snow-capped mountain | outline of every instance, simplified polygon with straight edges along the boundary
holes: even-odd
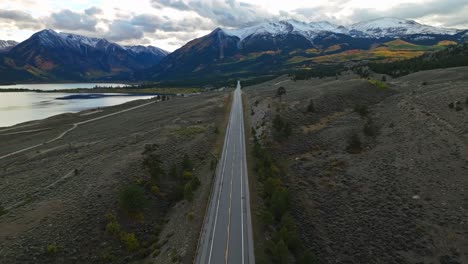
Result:
[[[395,18],[380,18],[351,25],[347,27],[333,24],[325,21],[321,22],[303,22],[295,20],[285,20],[277,22],[268,22],[248,27],[236,29],[222,29],[228,35],[238,37],[240,42],[255,36],[284,36],[290,34],[295,34],[300,35],[311,41],[312,41],[318,36],[325,33],[334,33],[347,35],[352,37],[375,38],[383,38],[387,37],[392,38],[400,37],[417,34],[422,35],[454,35],[463,31],[462,30],[445,28],[440,28],[421,24],[412,20],[408,20]]]
[[[438,35],[454,35],[461,32],[461,30],[446,28],[440,28],[421,24],[415,21],[396,18],[381,18],[368,21],[357,23],[350,26],[350,29],[363,33],[363,36],[376,38],[387,37],[400,37],[408,35],[420,34],[425,35],[431,34]]]
[[[156,47],[152,46],[144,46],[140,45],[132,46],[122,46],[118,44],[114,43],[102,38],[92,38],[70,33],[56,32],[50,29],[46,29],[35,34],[31,37],[37,37],[40,43],[47,46],[56,48],[61,47],[61,48],[65,47],[80,50],[84,48],[92,48],[105,50],[109,52],[114,52],[118,49],[122,49],[127,50],[136,54],[146,53],[162,57],[166,56],[168,52]]]
[[[10,50],[2,55],[8,58],[8,64],[3,67],[0,66],[0,70],[11,71],[8,66],[14,66],[16,72],[20,68],[24,68],[25,75],[34,71],[35,75],[30,78],[35,78],[40,77],[46,79],[71,80],[82,80],[108,78],[130,78],[134,71],[144,69],[153,66],[166,56],[167,52],[158,48],[150,46],[122,46],[104,39],[87,37],[68,33],[60,33],[47,29],[34,34],[28,39],[16,45]],[[0,71],[0,75],[9,76]]]
[[[136,45],[134,46],[123,46],[124,48],[133,52],[137,54],[145,53],[149,53],[153,54],[157,56],[161,56],[163,57],[169,54],[170,53],[164,50],[153,46],[148,46]]]
[[[242,28],[232,29],[224,29],[218,28],[209,34],[191,41],[184,46],[165,57],[159,64],[141,73],[142,78],[159,80],[170,79],[177,79],[198,78],[204,74],[209,78],[217,72],[229,72],[238,73],[252,71],[274,72],[283,67],[290,69],[291,65],[298,64],[307,67],[314,63],[313,58],[326,55],[331,55],[353,50],[352,52],[367,51],[379,46],[392,41],[398,38],[402,40],[399,42],[425,46],[421,51],[430,50],[442,40],[450,43],[463,42],[467,31],[434,27],[421,24],[411,20],[391,18],[382,18],[351,25],[347,27],[326,22],[303,22],[291,19],[277,22],[267,22]],[[354,56],[350,55],[346,57],[352,58]],[[403,44],[401,49],[406,48]],[[361,57],[365,58],[368,54]]]
[[[283,21],[262,23],[258,25],[237,29],[222,29],[227,35],[239,37],[240,42],[247,38],[256,35],[267,35],[278,36],[290,34],[298,34],[303,36],[309,39],[312,39],[320,33],[323,32],[330,32],[346,34],[349,31],[344,27],[335,25],[328,22],[303,22],[295,20],[285,20]]]
[[[0,52],[6,52],[10,50],[12,48],[18,44],[18,42],[11,40],[0,40]]]

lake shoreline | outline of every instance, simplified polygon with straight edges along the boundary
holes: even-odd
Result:
[[[7,129],[30,122],[45,120],[56,116],[74,114],[84,112],[93,111],[97,109],[104,109],[142,100],[148,100],[158,95],[149,95],[137,94],[129,95],[125,94],[101,95],[93,95],[57,93],[40,93],[36,94],[20,93],[17,94],[11,93],[0,94],[0,130]]]
[[[0,93],[10,93],[14,92],[25,93],[78,93],[111,94],[118,94],[141,95],[169,95],[198,93],[202,90],[199,88],[107,88],[103,88],[99,87],[97,88],[73,88],[67,89],[45,90],[36,89],[20,88],[0,88]]]

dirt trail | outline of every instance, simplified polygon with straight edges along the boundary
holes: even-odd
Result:
[[[0,156],[0,160],[6,158],[31,150],[44,145],[49,144],[61,139],[66,135],[77,128],[78,126],[103,119],[130,111],[132,111],[148,105],[153,103],[155,102],[148,102],[137,106],[122,110],[102,116],[87,120],[76,123],[73,124],[71,128],[65,131],[56,137],[44,143],[35,145],[19,150],[13,152],[2,156]],[[24,133],[29,132],[37,132],[39,131],[50,130],[47,128],[43,129],[41,129],[26,131],[22,131],[13,133],[5,134],[6,135],[11,135]]]

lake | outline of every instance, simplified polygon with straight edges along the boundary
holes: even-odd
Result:
[[[46,93],[24,92],[0,92],[0,127],[10,126],[21,123],[34,120],[43,119],[52,116],[64,113],[73,113],[85,110],[121,104],[129,101],[143,99],[148,99],[154,96],[137,96],[125,94],[90,94],[90,96],[86,96],[72,97],[77,94],[61,93]],[[92,88],[97,84],[29,84],[24,86],[18,85],[13,88],[22,88],[48,90],[61,89],[84,88]],[[0,89],[7,87],[12,89],[12,86],[0,86]],[[109,84],[98,84],[103,85],[109,86]],[[113,86],[119,86],[118,83]]]
[[[66,89],[85,88],[94,88],[95,86],[108,87],[112,87],[127,86],[129,85],[114,83],[65,83],[61,84],[26,84],[4,85],[0,85],[0,89],[19,89],[21,88],[35,90],[43,90],[47,91],[56,90]]]

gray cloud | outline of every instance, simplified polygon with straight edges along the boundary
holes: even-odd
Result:
[[[157,8],[168,7],[182,11],[190,11],[196,13],[201,17],[211,19],[217,26],[236,27],[277,19],[278,17],[265,11],[263,11],[261,7],[242,2],[238,2],[237,0],[222,0],[200,1],[191,1],[187,2],[183,0],[151,0],[154,7]]]
[[[41,21],[37,19],[36,19],[29,14],[25,12],[17,10],[0,10],[0,19],[9,23],[20,29],[39,29],[44,26],[43,25]]]
[[[142,27],[143,31],[151,33],[157,30],[168,32],[177,32],[203,30],[213,29],[216,26],[210,21],[206,21],[205,19],[197,17],[186,17],[180,20],[175,20],[168,17],[167,16],[161,17],[155,15],[147,14],[142,14],[133,17],[130,21],[133,25]]]
[[[99,8],[95,7],[90,7],[92,8],[89,8],[84,11],[86,15],[93,16],[93,15],[102,14],[103,12],[103,10]]]
[[[381,17],[396,17],[410,19],[420,19],[428,16],[432,16],[434,20],[432,20],[445,26],[454,26],[453,19],[464,17],[466,17],[466,13],[457,15],[454,14],[459,13],[459,11],[468,6],[468,0],[433,0],[428,2],[416,3],[404,3],[387,10],[382,11],[374,9],[358,9],[354,10],[352,15],[348,18],[353,22],[358,22]],[[448,15],[452,15],[451,20],[439,19]]]
[[[157,1],[152,1],[153,6],[158,7],[156,8],[169,7],[176,9],[184,11],[188,11],[192,9],[182,0],[155,0]]]
[[[131,22],[127,21],[119,20],[115,20],[109,25],[109,29],[105,34],[105,38],[106,38],[113,41],[120,41],[131,40],[142,39],[144,36],[144,32],[139,27],[134,25]]]
[[[4,19],[13,20],[18,20],[32,22],[36,20],[29,14],[25,12],[17,10],[0,10],[0,18]]]
[[[468,28],[468,0],[425,0],[420,3],[409,3],[401,4],[387,10],[379,10],[366,8],[354,9],[349,16],[338,18],[334,15],[341,12],[351,0],[331,0],[314,8],[309,4],[304,4],[305,8],[300,8],[290,11],[281,11],[277,14],[271,14],[258,5],[241,2],[246,0],[149,0],[155,9],[169,8],[179,11],[176,15],[169,16],[160,12],[134,13],[125,9],[113,8],[114,17],[105,17],[105,12],[96,5],[79,11],[75,10],[62,10],[43,17],[33,17],[30,11],[10,10],[0,10],[0,26],[7,30],[24,29],[31,29],[36,30],[46,27],[89,36],[102,37],[122,43],[143,44],[156,40],[164,40],[171,45],[179,46],[196,37],[205,31],[210,31],[217,27],[241,27],[263,22],[292,18],[304,21],[327,21],[337,24],[348,24],[381,17],[397,17],[416,20],[424,23],[449,27]]]
[[[137,26],[141,26],[145,32],[155,32],[160,26],[163,22],[163,20],[159,17],[154,15],[148,14],[142,14],[133,17],[130,22],[133,25]]]
[[[94,16],[89,15],[85,13],[79,13],[66,9],[67,10],[62,10],[56,13],[52,13],[48,20],[49,27],[50,26],[57,29],[70,30],[82,30],[94,32],[96,28],[98,21]]]
[[[194,32],[157,32],[153,34],[150,36],[156,39],[169,39],[173,38],[177,40],[179,42],[183,44],[199,36],[198,35],[198,34]]]

